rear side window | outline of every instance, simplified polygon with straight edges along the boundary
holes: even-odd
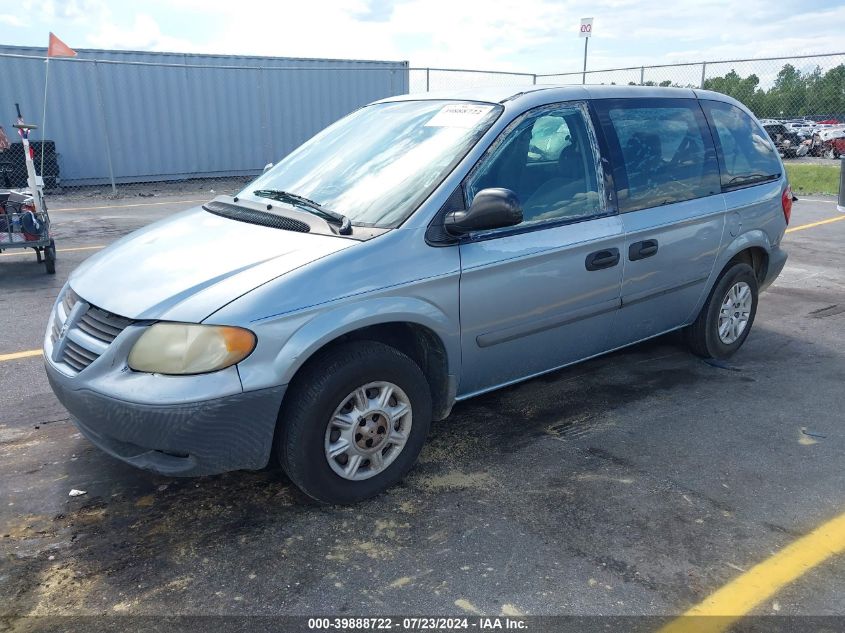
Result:
[[[730,104],[714,101],[702,101],[702,106],[706,113],[715,137],[723,187],[728,188],[740,187],[778,179],[781,174],[781,168],[775,148],[765,131],[747,114],[739,108]],[[786,130],[781,127],[777,132],[783,134]]]
[[[614,177],[620,211],[625,212],[709,196],[720,192],[719,174],[712,139],[697,101],[685,99],[624,99],[598,102],[599,115],[607,134],[614,157]]]

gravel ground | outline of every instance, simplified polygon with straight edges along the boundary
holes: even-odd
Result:
[[[48,205],[53,209],[81,202],[99,201],[104,204],[119,203],[134,199],[141,201],[147,198],[165,198],[204,195],[211,197],[222,194],[232,194],[243,188],[254,177],[229,177],[225,178],[202,178],[176,181],[122,184],[118,184],[114,193],[109,185],[95,186],[69,187],[47,192]]]

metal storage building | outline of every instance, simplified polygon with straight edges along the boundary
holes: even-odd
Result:
[[[187,178],[258,174],[266,163],[275,161],[325,126],[367,102],[408,91],[408,62],[281,58],[94,50],[79,49],[77,58],[54,58],[50,60],[46,139],[55,140],[61,185],[75,185],[172,180]],[[46,48],[0,46],[0,123],[14,142],[15,102],[20,103],[27,121],[41,125]],[[41,130],[32,133],[32,140],[41,140]]]

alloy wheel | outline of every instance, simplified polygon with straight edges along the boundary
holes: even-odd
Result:
[[[357,388],[343,399],[332,415],[326,430],[324,445],[326,458],[333,471],[344,479],[355,481],[367,479],[384,471],[398,457],[408,440],[412,423],[412,408],[409,398],[401,388],[391,382],[379,381],[368,383]]]
[[[753,304],[753,297],[750,285],[742,280],[730,287],[723,300],[720,309],[718,321],[718,332],[720,340],[727,345],[735,343],[741,336],[748,324]]]

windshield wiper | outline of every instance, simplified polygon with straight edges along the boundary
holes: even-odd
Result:
[[[755,173],[753,174],[739,175],[729,180],[726,186],[730,186],[736,184],[748,184],[754,182],[761,182],[776,179],[780,177],[780,174],[773,174]]]
[[[274,189],[261,189],[253,191],[253,194],[260,197],[265,197],[297,206],[322,218],[330,223],[339,225],[338,233],[342,235],[350,235],[352,232],[352,226],[350,220],[345,216],[335,211],[325,208],[317,202],[290,192]]]

